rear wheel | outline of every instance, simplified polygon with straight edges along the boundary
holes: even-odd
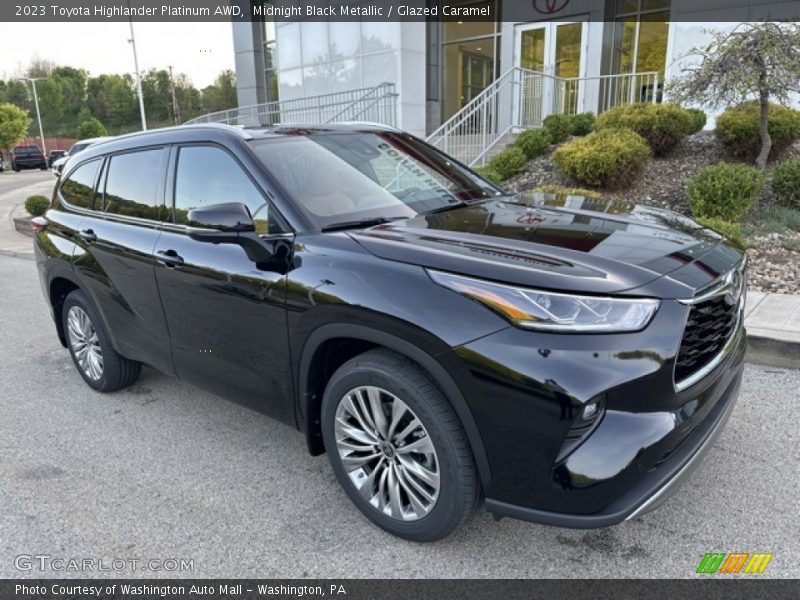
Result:
[[[322,409],[322,432],[328,456],[337,478],[354,504],[373,522],[394,535],[416,541],[432,541],[445,537],[469,518],[479,501],[479,486],[471,449],[458,419],[447,401],[424,370],[410,360],[386,350],[371,350],[352,359],[337,370],[326,387]]]
[[[127,359],[116,352],[111,343],[110,338],[94,306],[81,290],[75,290],[68,295],[64,302],[62,310],[62,322],[68,343],[68,347],[74,363],[86,383],[95,390],[102,392],[112,392],[132,384],[140,374],[141,364]]]

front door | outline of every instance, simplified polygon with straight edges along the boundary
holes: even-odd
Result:
[[[583,88],[580,78],[585,76],[585,58],[588,25],[586,21],[569,22],[544,22],[517,26],[515,45],[515,65],[533,73],[525,73],[522,78],[522,90],[518,107],[520,120],[523,127],[537,127],[548,114],[574,114],[581,112]]]
[[[227,149],[213,145],[188,145],[173,149],[173,176],[168,185],[168,197],[174,197],[173,223],[165,223],[155,249],[157,283],[168,325],[175,368],[180,377],[226,397],[252,406],[282,421],[295,424],[285,309],[284,275],[259,269],[239,245],[226,243],[216,244],[192,240],[186,232],[187,215],[191,209],[212,204],[239,202],[248,205],[258,233],[269,233],[269,202],[238,161]]]

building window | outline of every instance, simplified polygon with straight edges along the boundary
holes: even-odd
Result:
[[[500,33],[499,29],[502,19],[498,18],[495,22],[447,21],[440,24],[441,53],[440,58],[442,68],[441,83],[442,121],[446,120],[484,90],[496,78],[498,70]],[[495,14],[496,0],[460,1],[459,4],[477,6],[490,5],[491,14]]]
[[[264,26],[263,49],[265,76],[266,98],[267,101],[276,101],[279,99],[278,88],[275,23],[270,17],[265,17]],[[264,5],[272,4],[268,2]]]
[[[663,83],[667,49],[671,0],[616,0],[613,37],[611,68],[611,74],[620,74],[654,72],[658,73],[659,81]]]

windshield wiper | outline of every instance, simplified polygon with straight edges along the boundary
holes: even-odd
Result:
[[[385,217],[376,217],[372,218],[368,218],[358,220],[344,221],[330,224],[321,228],[321,232],[325,232],[368,227],[388,223],[394,221],[405,219],[409,217],[393,217],[389,218]]]
[[[420,213],[422,215],[428,215],[445,212],[454,209],[470,205],[468,203],[460,199],[458,202],[434,208],[430,210]]]

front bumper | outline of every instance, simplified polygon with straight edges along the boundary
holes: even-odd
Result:
[[[736,402],[744,366],[740,366],[737,374],[715,406],[715,411],[681,446],[669,462],[655,469],[615,502],[600,512],[588,515],[576,515],[538,510],[487,498],[485,504],[487,509],[499,516],[505,516],[557,526],[575,528],[594,528],[610,526],[625,520],[629,520],[658,508],[673,494],[677,491],[708,452],[726,424]]]
[[[644,332],[623,335],[561,336],[535,334],[510,328],[455,349],[462,366],[470,372],[458,378],[471,383],[463,390],[480,430],[492,475],[484,485],[487,509],[497,514],[559,526],[585,528],[610,526],[653,509],[665,501],[683,482],[708,451],[732,412],[742,379],[746,334],[741,324],[731,337],[730,349],[717,368],[687,389],[676,389],[672,371],[682,332],[673,324],[685,321],[687,307],[666,300],[654,321]],[[565,455],[564,445],[585,405],[598,400],[604,409],[600,422]]]

